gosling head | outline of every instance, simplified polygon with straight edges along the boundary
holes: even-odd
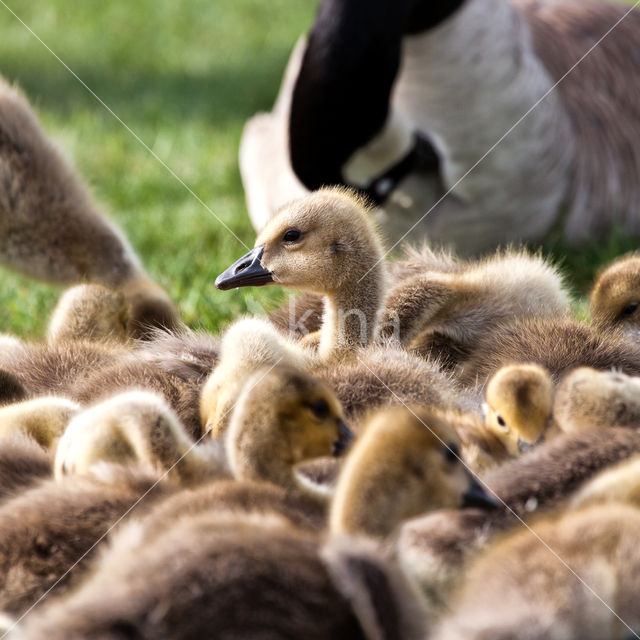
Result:
[[[486,406],[485,425],[505,446],[511,455],[518,455],[534,445],[542,436],[547,428],[552,408],[554,388],[550,375],[543,367],[535,364],[516,364],[503,367],[490,379],[485,392]]]
[[[590,299],[591,316],[593,324],[602,328],[611,328],[618,327],[635,338],[640,337],[640,254],[635,253],[619,258],[599,273],[592,288]]]
[[[226,331],[220,344],[219,362],[203,386],[200,395],[200,416],[204,431],[214,437],[222,436],[226,430],[230,421],[232,410],[248,377],[261,368],[280,364],[302,369],[306,368],[307,360],[303,351],[290,344],[267,320],[255,317],[247,317],[234,322]]]
[[[409,408],[402,406],[383,410],[373,415],[346,458],[339,476],[330,511],[330,530],[334,533],[363,534],[375,537],[386,537],[404,520],[435,509],[471,506],[495,508],[496,502],[487,495],[462,462],[458,452],[459,440],[452,426],[445,421],[441,412],[423,407]]]
[[[123,342],[127,340],[130,310],[123,293],[97,284],[82,284],[70,288],[61,296],[49,322],[48,333],[48,343],[60,342],[67,340],[92,340],[104,342]]]
[[[332,391],[323,383],[304,372],[285,366],[279,366],[261,369],[248,379],[234,409],[226,439],[227,455],[230,468],[236,478],[248,480],[265,480],[288,488],[301,487],[293,467],[305,460],[343,453],[349,445],[352,435],[343,420],[342,408]]]
[[[374,224],[361,200],[348,191],[333,188],[320,190],[285,206],[269,221],[256,239],[255,248],[236,262],[216,279],[216,288],[223,289],[257,285],[276,284],[290,288],[326,295],[326,303],[323,330],[330,328],[332,333],[324,332],[319,348],[320,353],[327,356],[336,348],[350,348],[370,342],[377,331],[377,316],[383,301],[385,289],[385,268],[382,244]]]
[[[341,288],[348,287],[367,272],[384,255],[376,228],[363,201],[346,190],[333,188],[320,190],[282,207],[258,235],[254,249],[238,261],[217,278],[215,287],[222,289],[269,284],[273,283],[292,288],[330,295]]]
[[[101,463],[109,463],[140,466],[150,471],[168,471],[182,479],[213,476],[220,474],[220,468],[216,466],[215,453],[196,446],[167,402],[160,395],[142,390],[132,390],[112,397],[79,413],[69,424],[58,444],[54,465],[54,472],[57,479],[65,475],[100,475]]]

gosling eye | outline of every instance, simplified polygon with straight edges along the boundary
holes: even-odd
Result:
[[[639,304],[638,302],[632,302],[623,308],[620,314],[623,317],[630,316],[632,315],[638,310]]]
[[[330,411],[328,404],[325,400],[319,400],[309,405],[310,408],[315,417],[321,420],[327,419]]]
[[[448,443],[443,449],[442,451],[446,461],[449,463],[458,463],[460,458],[459,453],[459,449],[457,445],[453,443]]]
[[[287,243],[292,243],[298,241],[302,235],[300,231],[295,229],[290,229],[285,232],[283,236],[282,240]]]
[[[509,427],[506,423],[505,421],[500,414],[496,413],[496,419],[498,424],[505,433],[509,433]]]

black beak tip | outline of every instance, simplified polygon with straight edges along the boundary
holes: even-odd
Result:
[[[353,433],[341,419],[338,425],[338,439],[333,444],[332,453],[334,457],[338,457],[344,454],[350,447],[355,437]]]
[[[216,289],[221,290],[227,290],[231,288],[226,282],[225,277],[226,272],[221,274],[217,277],[215,281],[215,285]]]
[[[526,453],[530,451],[534,448],[534,444],[527,442],[521,438],[519,436],[518,441],[518,451],[521,453]]]
[[[264,246],[257,247],[250,251],[234,263],[216,278],[215,283],[215,287],[219,290],[227,290],[240,287],[249,286],[262,286],[273,281],[273,277],[270,271],[269,271],[262,266],[261,261],[264,251]]]
[[[500,502],[488,494],[482,486],[474,479],[470,487],[463,495],[463,499],[462,508],[477,508],[487,510],[494,510],[500,507]]]

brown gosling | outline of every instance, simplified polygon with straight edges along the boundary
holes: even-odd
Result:
[[[610,371],[600,371],[587,367],[579,367],[564,377],[558,386],[553,410],[556,422],[563,431],[570,432],[582,429],[617,427],[640,428],[640,377],[626,375],[620,372]]]
[[[620,329],[632,339],[637,340],[640,336],[640,254],[632,253],[620,257],[598,273],[591,290],[590,299],[591,320],[594,326],[600,330],[613,329]]]
[[[399,406],[374,414],[343,463],[330,509],[329,528],[334,533],[361,534],[381,538],[388,536],[403,520],[430,510],[476,504],[493,508],[495,504],[482,490],[461,461],[458,450],[459,439],[452,427],[435,412],[421,407],[410,409]]]
[[[103,554],[89,579],[75,592],[57,600],[26,618],[20,637],[25,640],[46,637],[52,639],[78,637],[195,638],[209,636],[213,629],[218,640],[271,638],[304,638],[308,640],[380,640],[396,638],[420,640],[426,637],[426,621],[419,597],[397,569],[387,562],[370,541],[330,539],[320,545],[316,535],[296,529],[279,517],[250,514],[202,514],[174,522],[170,520],[153,532],[144,527],[144,522],[128,524],[115,536],[111,548]]]
[[[233,412],[226,439],[226,449],[229,466],[234,477],[241,480],[265,480],[286,488],[301,488],[301,482],[296,471],[296,465],[310,459],[343,453],[349,445],[352,436],[343,419],[342,409],[336,397],[326,385],[306,373],[280,365],[271,369],[261,369],[248,379]]]
[[[621,503],[628,504],[640,508],[640,456],[634,456],[602,471],[575,493],[569,501],[568,506],[575,509],[598,504]]]
[[[549,431],[554,432],[550,426],[554,389],[553,383],[549,374],[543,367],[533,364],[517,364],[503,367],[489,380],[485,392],[485,424],[487,429],[502,442],[512,456],[516,456],[525,451],[548,435]]]
[[[22,342],[11,349],[0,350],[0,368],[12,376],[27,391],[29,396],[54,395],[78,400],[75,391],[80,383],[95,372],[108,367],[115,363],[134,359],[130,352],[122,346],[86,341],[66,341],[50,345],[30,342]]]
[[[481,386],[504,365],[520,362],[534,363],[546,367],[555,383],[571,369],[581,366],[588,366],[599,370],[618,369],[630,375],[640,375],[640,345],[617,333],[600,331],[590,326],[568,319],[550,319],[532,318],[501,324],[489,329],[478,339],[476,351],[459,368],[457,377],[461,384]]]
[[[491,544],[466,573],[462,586],[450,603],[451,613],[433,633],[434,640],[456,640],[460,638],[506,640],[511,638],[536,639],[580,638],[586,640],[616,639],[625,640],[635,636],[640,629],[640,616],[637,605],[640,594],[640,555],[637,542],[637,532],[640,525],[640,509],[625,504],[613,503],[565,511],[531,522],[532,531],[519,527]]]
[[[290,298],[277,308],[268,314],[269,320],[283,333],[298,339],[311,333],[318,332],[322,326],[324,301],[322,295],[308,292],[304,292]],[[408,278],[428,272],[453,273],[459,270],[460,261],[447,251],[441,250],[435,250],[426,244],[420,247],[415,247],[408,245],[403,247],[404,256],[400,259],[387,261],[387,276],[389,288],[396,286]]]
[[[640,433],[630,429],[613,428],[605,430],[587,430],[569,434],[563,434],[525,454],[483,474],[482,482],[505,508],[492,511],[464,510],[463,512],[448,510],[422,516],[406,522],[399,531],[395,543],[395,553],[402,567],[415,579],[437,608],[446,600],[446,596],[464,574],[464,566],[500,532],[517,524],[512,514],[527,520],[536,514],[564,504],[569,497],[605,469],[640,454]]]
[[[50,344],[67,340],[90,340],[120,343],[126,342],[128,335],[128,327],[130,312],[123,293],[97,284],[81,284],[68,289],[61,297],[49,321],[47,339]]]
[[[204,384],[200,393],[200,416],[204,430],[211,433],[212,437],[217,437],[225,432],[231,419],[232,410],[248,378],[259,368],[280,365],[286,365],[304,370],[309,362],[303,351],[291,345],[265,320],[258,318],[244,318],[233,323],[226,331],[220,344],[218,363]]]
[[[275,425],[280,437],[289,437],[288,446],[278,442],[270,449],[261,432],[251,437],[255,423],[248,423],[246,432],[232,425],[229,436],[237,435],[237,452],[229,464],[214,441],[195,446],[164,401],[146,392],[130,392],[78,414],[61,441],[55,464],[58,484],[47,483],[10,501],[12,508],[6,511],[0,505],[0,548],[11,547],[12,553],[3,555],[0,565],[5,581],[0,580],[0,608],[18,615],[54,583],[76,559],[83,557],[71,576],[65,576],[56,589],[64,589],[83,576],[88,560],[82,556],[115,523],[134,506],[138,512],[137,500],[142,496],[146,502],[155,501],[180,487],[212,481],[216,484],[233,473],[240,479],[253,475],[247,464],[253,459],[267,479],[282,483],[293,494],[296,487],[295,466],[299,457],[325,455],[344,445],[345,434],[334,407],[321,405],[323,398],[314,393],[318,386],[305,390],[307,374],[294,373],[288,380],[285,371],[272,371],[261,380],[262,406],[274,407],[276,394],[281,393],[282,403],[274,415],[281,418],[289,412],[297,416],[308,436],[308,443],[295,431],[292,416]],[[322,508],[299,495],[284,496],[280,491],[256,489],[242,482],[225,488],[221,482],[218,487],[191,493],[192,498],[211,502],[217,490],[219,502],[240,511],[247,502],[252,509],[260,502],[264,511],[288,522],[320,523],[323,519]],[[162,472],[173,467],[176,471],[174,478],[155,486]],[[279,455],[282,459],[270,461],[259,456],[257,449],[263,445],[270,455]],[[34,552],[33,541],[37,537],[32,531],[43,532]],[[186,509],[197,509],[185,493]],[[249,421],[257,416],[247,409],[244,414]],[[297,388],[299,392],[298,405],[291,400]],[[141,460],[154,471],[147,474]],[[286,464],[290,465],[288,477],[282,470]],[[255,399],[248,393],[246,403]],[[91,477],[81,477],[86,471]],[[68,538],[73,544],[63,544]]]
[[[328,388],[305,373],[282,366],[261,370],[249,378],[237,402],[226,437],[197,444],[162,397],[143,391],[134,391],[118,395],[82,412],[71,422],[58,446],[55,463],[55,472],[58,479],[67,474],[102,476],[102,463],[111,462],[137,466],[158,472],[167,471],[182,482],[198,482],[231,476],[241,480],[269,481],[289,489],[302,488],[295,466],[307,459],[342,453],[352,437],[343,421],[340,405]]]
[[[7,405],[25,400],[30,396],[29,392],[18,378],[18,377],[8,371],[0,369],[0,406]]]
[[[45,396],[7,405],[0,408],[0,439],[4,439],[15,433],[21,433],[33,439],[45,450],[55,450],[57,443],[70,421],[80,411],[80,406],[75,402],[66,398]]]
[[[51,455],[47,452],[32,438],[22,433],[18,432],[5,437],[0,440],[0,504],[6,500],[39,483],[44,480],[52,478],[52,464]]]
[[[566,316],[569,311],[569,298],[561,276],[557,270],[540,256],[530,255],[523,251],[500,252],[483,260],[458,262],[455,269],[425,271],[404,279],[389,292],[383,317],[383,335],[396,336],[408,349],[421,355],[439,358],[444,367],[451,368],[465,359],[473,352],[479,339],[488,329],[506,321],[531,317],[551,318]]]
[[[11,352],[0,352],[0,371],[4,370],[16,379],[32,396],[53,395],[67,397],[85,406],[101,401],[117,393],[136,388],[142,388],[162,394],[172,406],[192,435],[198,438],[202,432],[198,408],[198,400],[203,378],[196,374],[184,375],[184,371],[174,371],[124,345],[94,341],[66,341],[54,344],[24,343]]]
[[[21,92],[0,77],[0,132],[5,143],[2,148],[3,184],[8,185],[0,202],[0,217],[3,229],[0,256],[1,263],[24,274],[49,282],[67,285],[84,281],[96,282],[122,291],[131,307],[131,332],[138,337],[145,336],[149,326],[174,326],[178,320],[176,310],[165,291],[150,279],[143,269],[138,258],[121,231],[101,214],[81,179],[41,128],[28,102]]]
[[[163,367],[158,361],[145,358],[126,346],[86,341],[64,341],[50,345],[26,343],[13,352],[0,352],[0,368],[10,374],[34,396],[51,395],[67,397],[85,406],[101,401],[117,393],[140,388],[162,394],[172,406],[192,436],[197,439],[202,433],[198,405],[198,401],[203,379],[197,375],[184,375],[183,371],[176,372]]]
[[[168,471],[173,476],[186,481],[202,480],[221,473],[215,450],[197,446],[166,401],[160,395],[142,390],[133,390],[115,396],[81,412],[70,422],[58,444],[55,456],[54,469],[56,478],[61,479],[66,475],[100,476],[102,463],[132,464],[150,473]]]
[[[137,357],[172,374],[176,374],[185,379],[195,379],[202,381],[208,377],[218,362],[219,358],[220,338],[203,331],[195,331],[183,326],[174,331],[156,330],[151,333],[148,340],[135,342],[135,353]]]
[[[0,610],[17,617],[30,610],[41,597],[49,597],[63,592],[80,583],[97,550],[111,528],[134,513],[138,513],[167,494],[167,489],[174,490],[173,486],[158,481],[158,476],[151,476],[112,466],[102,480],[80,477],[66,478],[61,482],[52,479],[43,481],[0,504]]]
[[[216,287],[221,289],[270,284],[323,294],[325,299],[322,329],[318,346],[318,354],[321,360],[338,359],[353,352],[357,347],[369,345],[376,338],[379,312],[383,305],[386,291],[386,270],[381,239],[364,203],[347,190],[333,188],[321,190],[285,206],[270,220],[257,237],[254,249],[237,261],[216,279]]]
[[[248,374],[260,365],[287,364],[295,368],[307,369],[331,388],[339,399],[348,422],[355,423],[373,409],[400,402],[426,404],[443,407],[475,408],[475,397],[462,392],[447,374],[440,371],[436,364],[410,354],[404,350],[380,345],[373,345],[356,353],[353,358],[325,363],[317,363],[315,355],[284,338],[269,322],[258,318],[244,318],[233,324],[222,338],[220,349],[221,357],[217,367],[203,386],[200,398],[201,421],[215,435],[225,431],[231,416],[230,410]]]

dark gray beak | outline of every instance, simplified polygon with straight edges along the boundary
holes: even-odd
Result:
[[[234,263],[216,278],[215,285],[218,290],[226,290],[247,286],[261,286],[273,282],[273,278],[271,273],[262,267],[261,260],[264,250],[264,246],[255,248]]]
[[[533,449],[535,445],[531,443],[529,443],[525,441],[521,438],[519,436],[518,441],[518,449],[520,453],[525,453],[532,450]]]
[[[333,444],[333,448],[332,453],[334,457],[342,456],[349,448],[354,439],[354,434],[341,419],[338,426],[338,439]]]
[[[478,483],[476,479],[472,477],[470,487],[463,495],[463,499],[462,508],[477,508],[487,510],[494,510],[500,507],[501,505],[497,500],[489,495],[482,486]]]

